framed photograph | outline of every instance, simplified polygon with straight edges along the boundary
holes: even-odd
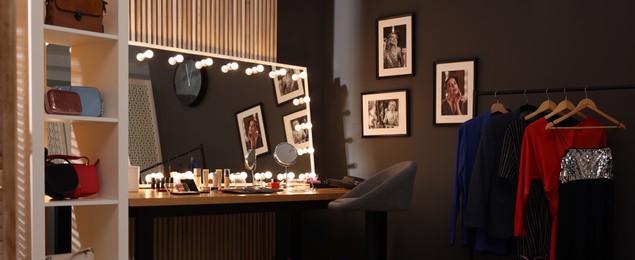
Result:
[[[367,93],[362,93],[362,115],[363,137],[378,136],[405,136],[409,135],[408,118],[408,90],[397,90],[399,91]]]
[[[379,18],[377,20],[377,78],[383,77],[407,75],[414,75],[413,70],[414,64],[412,59],[414,50],[413,37],[413,14],[405,14],[403,15]]]
[[[257,105],[237,113],[236,116],[243,153],[244,157],[250,149],[256,149],[256,155],[264,154],[268,152],[267,135],[266,135],[261,103]]]
[[[289,114],[283,117],[284,128],[287,142],[293,145],[298,149],[308,148],[310,146],[309,137],[310,139],[309,132],[305,125],[309,122],[308,119],[307,111],[308,110],[305,109]]]
[[[286,73],[282,75],[277,75],[273,78],[274,84],[275,94],[278,105],[304,95],[303,78],[302,80],[299,76],[301,72],[299,69],[285,69]],[[276,67],[272,65],[272,71],[278,71]],[[294,81],[293,74],[298,75]]]
[[[450,61],[440,61],[434,63],[435,75],[434,86],[435,90],[434,101],[434,125],[447,124],[460,124],[474,117],[475,103],[475,58],[470,60]]]

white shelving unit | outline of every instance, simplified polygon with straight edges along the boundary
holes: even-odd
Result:
[[[30,238],[30,259],[44,259],[47,241],[44,235],[46,228],[45,207],[73,206],[77,228],[77,235],[82,248],[93,247],[96,259],[128,259],[128,204],[127,181],[128,141],[128,1],[118,0],[108,0],[107,11],[103,21],[105,33],[100,33],[48,25],[44,24],[45,8],[43,0],[31,0],[17,5],[18,32],[25,41],[18,43],[18,48],[25,48],[27,68],[20,71],[28,71],[29,91],[29,122],[31,129],[30,183],[26,184],[30,198],[30,215],[24,221],[30,221],[30,231],[25,231]],[[88,156],[92,163],[99,159],[98,169],[100,185],[100,192],[92,196],[74,200],[52,201],[44,195],[44,149],[47,145],[47,122],[61,122],[70,124],[72,132],[70,142],[70,154]],[[104,101],[104,115],[100,117],[92,117],[51,115],[44,112],[43,101],[46,88],[46,43],[71,47],[71,85],[98,87]]]

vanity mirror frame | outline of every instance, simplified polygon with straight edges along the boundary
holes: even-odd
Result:
[[[307,68],[301,66],[264,61],[218,54],[190,50],[145,43],[130,41],[129,46],[141,49],[147,49],[158,50],[166,52],[171,52],[175,54],[181,54],[187,57],[198,56],[196,57],[206,58],[208,57],[214,59],[213,65],[209,69],[216,69],[221,70],[222,62],[217,62],[219,59],[238,62],[244,64],[263,65],[265,70],[259,73],[267,75],[273,68],[285,68],[289,71],[298,71],[307,72]],[[275,80],[266,75],[267,80],[271,80],[271,92],[275,99],[275,105],[278,107],[288,106],[295,107],[294,111],[305,110],[307,113],[307,120],[311,123],[310,102],[302,102],[298,105],[294,104],[298,102],[288,102],[278,103],[275,81]],[[304,93],[303,95],[295,96],[296,99],[309,96],[308,76],[298,79]],[[315,173],[315,165],[314,152],[301,156],[309,156],[308,160],[310,168],[305,170]],[[284,129],[283,122],[283,117],[279,118],[267,118],[268,124],[275,123],[282,124],[281,128]],[[268,138],[273,138],[273,135],[281,135],[279,140],[287,140],[285,132],[277,133],[268,133]],[[312,130],[310,128],[308,132],[309,138],[309,147],[314,151]],[[240,74],[245,77],[249,77],[245,72],[245,66],[236,71],[228,73]],[[227,142],[227,145],[240,146],[239,142],[233,143]],[[244,104],[244,106],[250,106],[256,104]],[[210,88],[205,95],[210,95]],[[232,116],[238,111],[231,111]],[[167,156],[170,156],[165,151],[161,151]],[[136,53],[130,53],[132,57]],[[212,147],[206,147],[207,150]]]

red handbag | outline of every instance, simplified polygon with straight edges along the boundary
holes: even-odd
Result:
[[[71,198],[83,197],[88,196],[95,194],[99,192],[99,180],[96,166],[100,162],[97,160],[94,165],[90,165],[89,158],[85,156],[56,155],[55,155],[48,155],[45,160],[48,162],[55,159],[76,160],[85,160],[85,164],[80,164],[74,163],[72,164],[75,169],[77,176],[79,180],[79,185],[74,193]]]

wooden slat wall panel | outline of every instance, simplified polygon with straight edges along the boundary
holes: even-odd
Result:
[[[157,218],[154,222],[155,235],[153,239],[154,255],[156,260],[224,259],[273,259],[275,255],[275,234],[274,230],[275,220],[275,213],[271,212],[264,213],[230,214],[203,216],[171,217]]]
[[[277,0],[129,0],[129,40],[133,41],[198,51],[269,61],[276,61],[277,15]]]

